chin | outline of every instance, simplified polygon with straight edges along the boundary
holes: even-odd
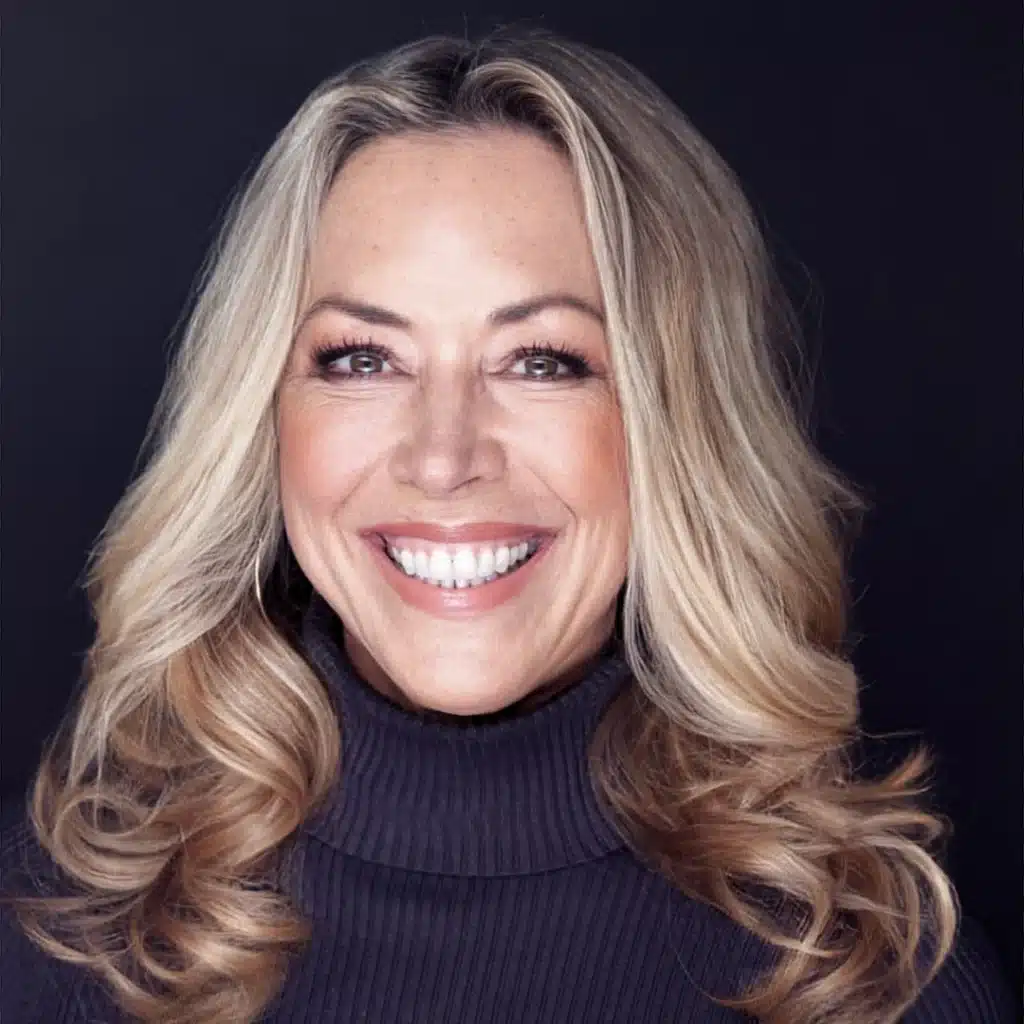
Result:
[[[465,717],[493,714],[501,711],[528,695],[514,690],[505,694],[491,687],[483,690],[476,684],[463,689],[447,687],[442,690],[432,687],[423,691],[403,690],[403,699],[410,705],[423,710],[454,716]]]

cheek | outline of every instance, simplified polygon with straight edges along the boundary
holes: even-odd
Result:
[[[336,505],[355,487],[364,467],[373,457],[366,443],[366,433],[351,418],[339,414],[338,408],[330,403],[314,399],[302,401],[282,401],[278,421],[279,458],[282,501],[286,507],[311,509],[323,505]]]
[[[625,523],[628,516],[628,480],[625,464],[625,446],[621,420],[616,410],[603,401],[576,410],[555,436],[549,433],[544,444],[536,449],[547,468],[546,476],[565,502],[578,517]]]

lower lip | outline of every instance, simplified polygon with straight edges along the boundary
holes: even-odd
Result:
[[[424,582],[414,576],[409,576],[393,562],[384,549],[382,540],[378,536],[364,537],[386,580],[405,602],[432,615],[448,618],[459,618],[489,611],[518,596],[530,582],[554,541],[554,536],[545,537],[531,558],[512,573],[475,587],[445,588]]]

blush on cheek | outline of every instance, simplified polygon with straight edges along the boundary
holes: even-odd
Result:
[[[279,421],[279,456],[282,487],[289,491],[293,502],[311,505],[335,505],[357,485],[374,458],[374,453],[367,441],[376,434],[353,412],[325,402],[308,401],[283,404]]]
[[[602,502],[622,502],[628,486],[625,452],[625,439],[621,423],[616,410],[608,409],[591,418],[585,428],[578,433],[572,462],[576,467],[576,475],[580,486],[592,501]]]

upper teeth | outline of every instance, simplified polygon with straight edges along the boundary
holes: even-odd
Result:
[[[490,578],[505,573],[535,551],[539,541],[522,541],[516,545],[486,546],[458,545],[435,545],[420,541],[398,541],[387,544],[387,551],[406,573],[440,585],[461,587],[478,585]]]

